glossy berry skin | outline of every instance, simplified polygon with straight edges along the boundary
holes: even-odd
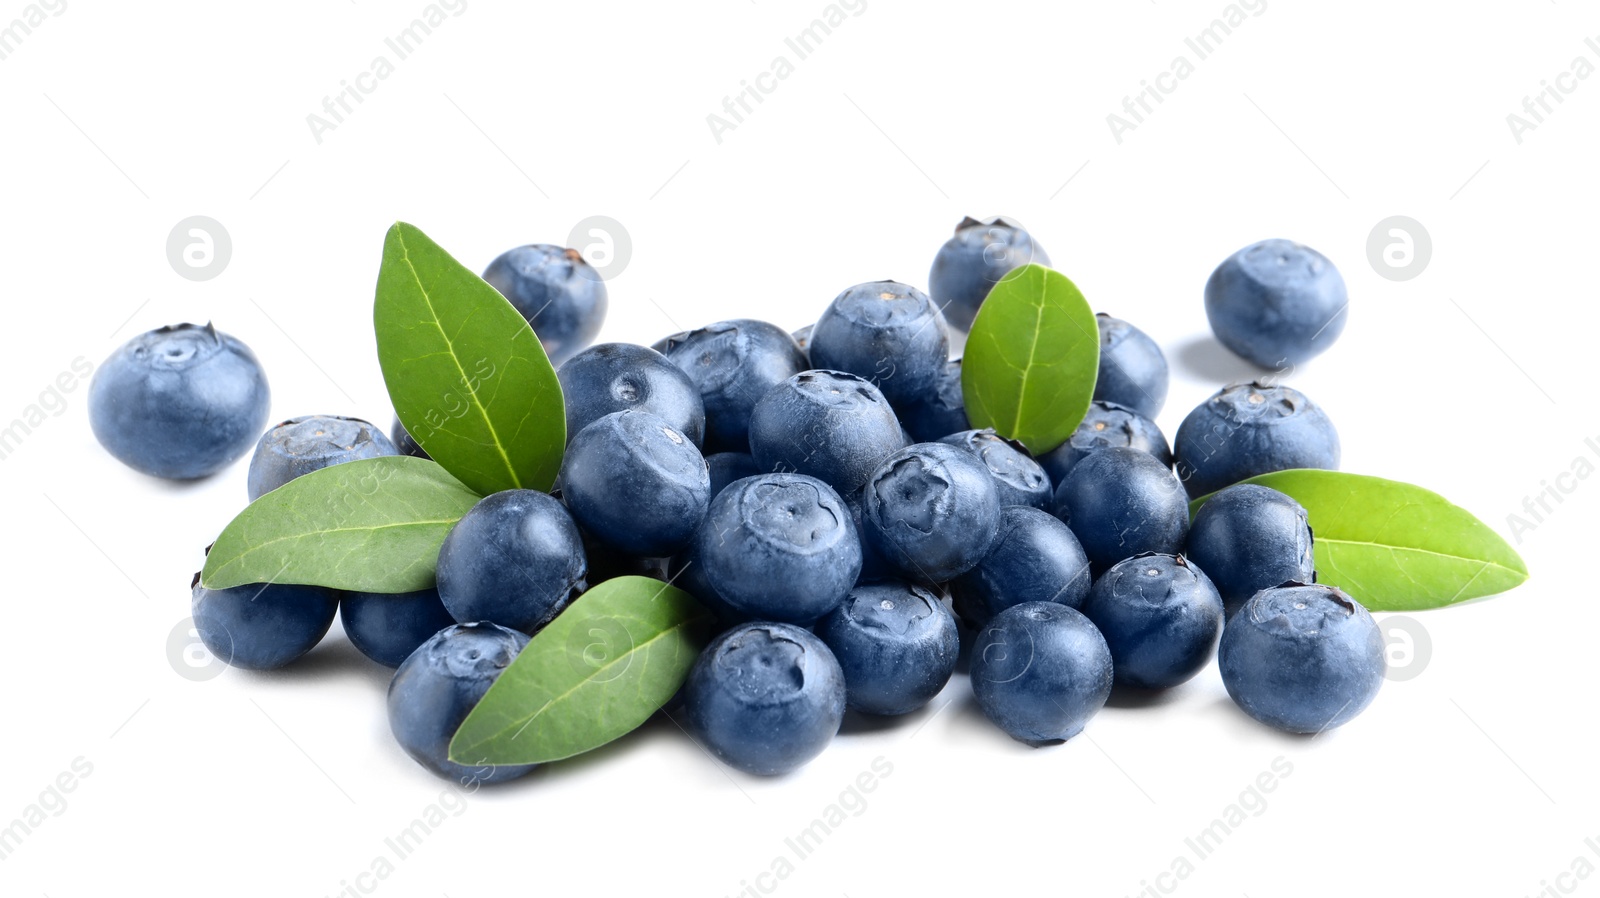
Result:
[[[695,537],[694,550],[702,568],[700,574],[737,619],[772,621],[808,625],[835,609],[848,593],[861,571],[861,544],[849,510],[834,490],[822,481],[804,474],[763,474],[734,482],[715,499]]]
[[[966,413],[961,382],[961,359],[948,361],[932,388],[927,394],[902,403],[896,408],[900,419],[914,442],[934,442],[945,436],[970,429],[970,423]]]
[[[585,428],[569,444],[557,481],[573,518],[597,539],[622,552],[640,556],[663,557],[684,549],[705,515],[710,499],[710,480],[706,461],[688,437],[665,420],[650,413],[635,410],[611,413]]]
[[[1028,232],[1001,218],[979,221],[968,217],[958,224],[954,235],[938,251],[929,274],[929,293],[951,327],[963,331],[969,330],[981,304],[995,283],[1015,269],[1031,262],[1049,267],[1049,257]]]
[[[1167,466],[1172,466],[1172,455],[1165,436],[1154,421],[1125,406],[1101,400],[1094,400],[1084,419],[1070,437],[1058,447],[1038,457],[1038,461],[1057,487],[1075,464],[1092,452],[1115,446],[1131,447],[1148,453]]]
[[[998,532],[1002,508],[989,470],[968,452],[944,443],[917,443],[889,456],[867,480],[863,497],[863,523],[874,548],[899,569],[903,576],[918,582],[939,584],[975,567],[987,553]]]
[[[1081,732],[1088,720],[1104,706],[1109,697],[1113,681],[1112,659],[1105,640],[1086,616],[1068,606],[1046,602],[1028,602],[1003,610],[980,632],[972,650],[970,673],[973,691],[979,707],[990,720],[1015,739],[1036,745],[1069,739]]]
[[[1120,446],[1095,452],[1073,467],[1054,495],[1051,511],[1072,529],[1078,538],[1097,576],[1122,559],[1145,553],[1175,554],[1182,549],[1189,521],[1186,495],[1173,472],[1146,452]]]
[[[1292,733],[1317,733],[1349,722],[1371,703],[1383,681],[1386,668],[1384,639],[1377,624],[1365,608],[1337,588],[1320,585],[1287,584],[1256,593],[1226,624],[1218,651],[1219,668],[1226,690],[1242,710],[1262,723]]]
[[[532,634],[549,622],[586,586],[587,561],[579,531],[565,507],[550,495],[534,490],[507,490],[482,498],[454,525],[442,543],[437,564],[437,588],[443,603],[457,623],[487,621]]]
[[[403,594],[344,592],[340,600],[339,615],[345,632],[354,646],[366,657],[387,667],[396,668],[422,644],[440,630],[456,622],[444,605],[436,587]]]
[[[1327,350],[1339,337],[1347,321],[1347,287],[1333,263],[1312,248],[1282,239],[1270,239],[1247,246],[1227,258],[1211,275],[1205,287],[1206,314],[1217,339],[1232,352],[1263,368],[1278,369],[1303,363]]]
[[[1065,524],[1047,512],[1027,506],[1011,506],[1003,509],[997,536],[990,549],[975,567],[949,582],[957,613],[974,629],[980,628],[1004,609],[1027,602],[1051,602],[1078,609],[1091,589],[1092,577],[1088,559],[1075,535]]]
[[[409,433],[396,415],[393,420],[390,431],[390,440],[393,444],[398,454],[427,459],[430,457]]]
[[[1100,360],[1093,398],[1122,405],[1153,421],[1164,406],[1169,386],[1169,366],[1158,344],[1143,331],[1123,320],[1099,312],[1096,317],[1100,335]]]
[[[747,452],[749,444],[749,420],[756,403],[775,385],[810,367],[804,354],[786,332],[772,324],[750,318],[721,322],[666,338],[663,355],[682,370],[700,391],[705,417],[705,443],[708,452],[732,451]]]
[[[1250,477],[1281,470],[1304,468],[1337,470],[1340,457],[1340,441],[1334,425],[1324,411],[1301,392],[1285,386],[1269,386],[1259,383],[1227,386],[1190,412],[1180,425],[1174,441],[1175,466],[1191,498],[1197,498]]]
[[[1115,565],[1096,581],[1081,610],[1101,632],[1111,653],[1116,684],[1148,689],[1166,689],[1188,681],[1209,662],[1224,625],[1223,602],[1206,574],[1180,556],[1149,554],[1126,559]]]
[[[819,369],[802,372],[774,387],[758,402],[751,416],[750,451],[763,471],[797,472],[819,478],[842,494],[858,489],[882,460],[905,445],[903,432],[891,407],[877,388],[853,374]]]
[[[915,288],[892,280],[858,284],[840,293],[820,316],[811,335],[809,356],[814,367],[850,372],[873,382],[893,406],[930,394],[944,370],[949,356],[948,336],[942,315],[927,295]]]
[[[789,624],[756,622],[739,625],[711,641],[691,670],[684,689],[685,711],[692,730],[715,757],[736,768],[755,775],[778,775],[798,769],[821,752],[838,731],[846,705],[846,687],[843,673],[832,652],[811,632]]]
[[[1306,510],[1295,500],[1279,491],[1255,484],[1237,484],[1215,493],[1194,516],[1186,542],[1186,555],[1203,570],[1218,572],[1212,578],[1230,615],[1258,591],[1290,581],[1310,583],[1315,581],[1312,532]]]
[[[713,499],[730,484],[738,479],[763,473],[753,456],[743,452],[723,452],[705,456],[710,482],[710,495]]]
[[[221,661],[236,667],[254,670],[276,669],[291,663],[310,651],[328,631],[338,609],[339,599],[334,591],[320,587],[279,584],[253,584],[213,591],[200,585],[198,573],[192,585],[191,609],[195,629],[208,650]]]
[[[1045,472],[1020,443],[1002,438],[992,429],[958,431],[936,441],[958,447],[970,453],[986,466],[994,480],[1001,506],[1024,505],[1042,509],[1048,504],[1053,492],[1053,485]]]
[[[538,765],[464,766],[448,760],[448,746],[457,729],[506,667],[529,642],[527,634],[488,622],[450,625],[429,638],[399,666],[387,690],[387,712],[392,733],[406,753],[425,768],[439,776],[465,785],[498,783],[520,777]]]
[[[564,363],[557,372],[566,406],[567,438],[569,444],[582,429],[605,415],[626,410],[636,410],[653,414],[663,419],[674,429],[686,435],[698,448],[704,440],[705,414],[700,392],[685,373],[660,353],[646,347],[624,343],[603,343],[583,350]]]
[[[844,674],[849,709],[876,715],[902,715],[927,705],[944,687],[952,675],[960,649],[955,617],[935,595],[920,587],[900,581],[858,585],[835,610],[816,624],[815,633],[833,652]]]
[[[213,474],[248,452],[267,424],[271,393],[259,361],[244,343],[207,325],[180,324],[146,332],[121,345],[93,374],[89,389],[89,419],[95,437],[108,452],[128,466],[148,475],[172,479],[193,479]]]
[[[553,365],[558,366],[591,343],[600,331],[607,312],[608,298],[603,280],[576,250],[545,244],[534,244],[508,250],[493,260],[483,274],[483,279],[496,288],[528,320]]]
[[[339,463],[400,454],[390,438],[369,422],[357,418],[323,415],[311,415],[292,418],[275,425],[262,435],[250,462],[247,480],[248,497],[251,501],[299,476]]]

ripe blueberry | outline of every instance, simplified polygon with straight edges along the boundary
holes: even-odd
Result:
[[[1058,447],[1038,457],[1038,461],[1057,487],[1075,464],[1090,453],[1102,449],[1117,446],[1129,447],[1149,453],[1164,465],[1171,466],[1172,458],[1165,436],[1152,420],[1125,406],[1097,399],[1091,405],[1084,419],[1069,438]]]
[[[1223,603],[1212,583],[1200,569],[1180,556],[1147,553],[1120,561],[1096,581],[1081,609],[1102,633],[1111,653],[1116,683],[1149,689],[1166,689],[1191,679],[1211,658],[1224,624]]]
[[[946,436],[936,441],[963,448],[984,464],[994,479],[1001,506],[1024,505],[1042,509],[1049,503],[1053,490],[1053,485],[1043,469],[1020,443],[1002,438],[992,429],[962,431]]]
[[[980,628],[1004,609],[1027,602],[1051,602],[1078,609],[1091,589],[1092,578],[1088,559],[1074,533],[1057,518],[1041,510],[1021,505],[1003,508],[998,533],[989,551],[975,567],[949,582],[957,613],[974,629]]]
[[[780,328],[762,321],[738,318],[668,337],[661,352],[687,375],[700,392],[705,414],[705,442],[708,452],[728,451],[747,452],[749,445],[749,422],[753,407],[774,386],[810,366],[793,339]]]
[[[1001,506],[993,478],[986,467],[968,452],[944,443],[917,443],[891,455],[872,473],[865,486],[863,509],[866,538],[874,542],[874,547],[908,578],[918,582],[939,583],[970,570],[986,555],[996,536],[1001,518]]]
[[[850,372],[871,381],[893,405],[925,396],[933,389],[948,360],[948,336],[942,315],[927,295],[913,287],[893,281],[879,281],[856,285],[840,293],[820,316],[811,335],[809,356],[814,367]]]
[[[1230,615],[1258,591],[1290,581],[1309,583],[1314,581],[1313,537],[1306,510],[1295,500],[1279,491],[1255,484],[1237,484],[1215,493],[1194,516],[1186,542],[1186,555],[1203,570],[1217,572],[1212,578]]]
[[[962,331],[969,330],[981,304],[993,286],[1013,270],[1031,262],[1046,266],[1050,264],[1048,256],[1027,231],[1003,218],[980,221],[967,217],[958,224],[954,235],[938,251],[929,274],[930,294],[937,307],[942,311],[950,326]]]
[[[1346,323],[1348,302],[1345,283],[1333,263],[1312,248],[1282,239],[1270,239],[1247,246],[1227,258],[1211,275],[1205,287],[1206,313],[1215,336],[1229,350],[1263,368],[1278,369],[1310,360],[1336,342]]]
[[[700,392],[686,374],[658,352],[646,347],[624,343],[606,343],[592,346],[576,354],[561,366],[557,372],[566,406],[567,438],[569,444],[582,429],[607,414],[632,409],[653,414],[663,419],[675,430],[684,434],[698,447],[703,443],[705,415]]]
[[[920,587],[899,581],[857,585],[840,606],[816,624],[815,633],[832,650],[844,674],[849,709],[877,715],[901,715],[923,707],[945,687],[953,672],[959,650],[959,639],[954,616],[935,595]]]
[[[1289,387],[1258,383],[1228,385],[1189,413],[1179,427],[1174,442],[1175,467],[1191,498],[1197,498],[1247,478],[1276,471],[1301,468],[1338,469],[1341,443],[1333,424],[1325,412],[1305,395]]]
[[[442,602],[455,620],[462,623],[487,621],[531,634],[543,627],[586,587],[587,563],[578,529],[561,503],[545,493],[532,490],[507,490],[482,498],[452,528],[441,545],[437,566],[437,586]]]
[[[860,377],[839,371],[809,370],[793,376],[770,390],[756,405],[750,421],[750,452],[764,471],[790,471],[817,477],[842,494],[858,489],[882,460],[905,445],[903,432],[891,407],[877,388]]]
[[[1096,451],[1074,466],[1054,494],[1051,511],[1072,529],[1078,538],[1097,576],[1122,559],[1149,552],[1175,554],[1182,549],[1189,521],[1186,497],[1172,470],[1145,452],[1123,446]]]
[[[262,435],[250,462],[247,480],[248,497],[251,501],[299,476],[343,462],[400,454],[389,437],[365,420],[340,416],[310,415],[292,418],[275,425]]]
[[[545,244],[534,244],[508,250],[492,261],[483,274],[483,279],[493,286],[528,320],[553,365],[559,365],[592,342],[601,329],[609,305],[604,282],[577,250]]]
[[[689,438],[662,418],[644,411],[630,410],[608,414],[582,430],[569,444],[558,478],[560,490],[576,521],[601,541],[621,551],[640,556],[663,557],[684,549],[705,515],[710,499],[710,481],[706,461]]]
[[[984,715],[1015,739],[1035,745],[1068,739],[1080,733],[1089,719],[1103,707],[1109,697],[1113,681],[1112,657],[1105,640],[1088,618],[1068,606],[1047,602],[1028,602],[1003,610],[983,629],[973,647],[970,674],[974,695]]]
[[[309,652],[328,631],[338,609],[339,599],[334,591],[320,587],[280,584],[252,584],[214,591],[200,585],[197,573],[192,584],[191,604],[194,627],[207,649],[218,659],[233,666],[257,671],[281,668]]]
[[[1093,398],[1122,405],[1150,419],[1154,419],[1163,407],[1169,387],[1169,368],[1161,349],[1146,333],[1125,321],[1101,313],[1096,316],[1100,334],[1100,360]]]

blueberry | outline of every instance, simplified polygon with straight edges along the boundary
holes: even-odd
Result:
[[[387,690],[387,708],[391,730],[405,752],[425,768],[442,777],[466,785],[498,783],[525,775],[537,765],[463,766],[448,760],[448,746],[458,728],[505,668],[530,641],[526,634],[491,623],[469,623],[448,626],[427,640],[400,665]]]
[[[858,535],[862,553],[862,562],[861,571],[857,579],[858,583],[889,579],[897,579],[902,576],[897,568],[876,549],[873,541],[867,538],[863,517],[864,511],[864,488],[842,496]]]
[[[1149,453],[1164,465],[1172,466],[1172,455],[1164,435],[1152,420],[1125,406],[1101,400],[1092,402],[1084,419],[1069,438],[1058,447],[1038,457],[1038,461],[1057,487],[1075,464],[1090,453],[1101,449],[1118,446],[1129,447]]]
[[[1028,602],[1051,602],[1075,608],[1080,606],[1091,588],[1092,579],[1088,559],[1074,533],[1057,518],[1039,509],[1023,506],[1004,507],[997,535],[989,551],[975,567],[949,582],[957,610],[971,627],[980,628],[1008,607]]]
[[[1379,627],[1366,609],[1345,593],[1333,587],[1292,583],[1258,592],[1226,623],[1218,652],[1220,673],[1230,696],[1246,713],[1269,726],[1292,733],[1316,733],[1349,722],[1371,703],[1385,675],[1385,643]]]
[[[947,365],[949,349],[944,318],[928,296],[916,288],[892,281],[879,281],[856,285],[840,293],[821,315],[811,335],[809,356],[814,367],[850,372],[871,381],[893,405],[929,394]]]
[[[1051,512],[1070,527],[1079,540],[1097,576],[1122,559],[1149,552],[1175,554],[1182,549],[1190,518],[1184,492],[1173,471],[1145,452],[1123,446],[1096,451],[1074,466],[1054,494]]]
[[[557,615],[586,586],[587,562],[580,534],[566,508],[549,495],[533,490],[506,490],[482,498],[452,528],[442,543],[437,564],[437,587],[443,603],[458,623],[487,621],[533,634]]]
[[[842,494],[858,489],[883,459],[905,445],[903,432],[892,409],[879,390],[861,377],[838,371],[812,370],[799,373],[773,388],[757,403],[750,421],[750,452],[764,471],[790,471],[817,477]]]
[[[1167,689],[1189,680],[1209,662],[1224,624],[1223,602],[1213,584],[1203,571],[1180,556],[1148,553],[1120,561],[1096,581],[1081,609],[1105,637],[1112,659],[1116,683],[1147,689]]]
[[[591,343],[600,331],[607,312],[608,300],[604,282],[577,250],[545,244],[534,244],[509,250],[494,259],[483,274],[483,279],[496,288],[530,323],[552,364],[557,366]]]
[[[251,501],[299,476],[344,462],[399,454],[397,448],[384,433],[365,420],[340,416],[311,415],[292,418],[273,426],[260,439],[250,462],[247,480],[248,497]]]
[[[1125,321],[1101,313],[1096,316],[1100,334],[1100,360],[1093,398],[1125,406],[1150,419],[1154,419],[1163,407],[1169,387],[1169,368],[1161,349],[1146,333]]]
[[[804,354],[786,332],[772,324],[750,319],[736,319],[668,337],[661,352],[687,375],[700,392],[705,416],[705,443],[708,451],[747,451],[749,446],[749,421],[754,406],[773,386],[810,367]]]
[[[715,756],[735,768],[757,775],[778,775],[797,769],[820,753],[838,731],[846,705],[846,687],[841,667],[830,650],[811,632],[789,624],[756,622],[740,625],[713,640],[698,658],[687,679],[684,696],[687,715],[692,729]]]
[[[1216,572],[1212,578],[1230,615],[1257,591],[1291,581],[1314,583],[1313,537],[1306,510],[1292,498],[1276,490],[1253,484],[1238,484],[1216,492],[1194,516],[1187,539],[1186,554],[1203,570]]]
[[[705,457],[710,479],[710,495],[712,499],[735,480],[763,473],[753,456],[743,452],[724,452],[709,455]]]
[[[1231,351],[1263,368],[1278,369],[1303,363],[1325,351],[1338,339],[1347,321],[1347,291],[1344,281],[1331,261],[1311,248],[1283,239],[1270,239],[1247,246],[1225,259],[1211,275],[1205,287],[1205,306],[1210,325],[1218,340]]]
[[[391,668],[397,667],[424,642],[440,630],[456,622],[444,605],[436,587],[402,594],[385,594],[361,592],[345,592],[341,598],[339,615],[344,629],[352,644],[371,660]]]
[[[1113,681],[1112,658],[1104,638],[1089,620],[1074,608],[1047,602],[1027,602],[1001,611],[978,635],[972,651],[970,674],[974,695],[983,714],[1013,738],[1035,745],[1068,739],[1078,734],[1108,700]]]
[[[936,441],[963,448],[984,464],[994,479],[1001,506],[1022,505],[1043,509],[1048,503],[1053,491],[1053,485],[1043,469],[1020,443],[1000,437],[993,429],[963,431],[946,436]]]
[[[993,478],[986,467],[968,452],[943,443],[917,443],[889,456],[873,473],[865,486],[863,511],[867,539],[908,578],[918,581],[936,583],[946,581],[975,567],[987,553],[998,532],[1002,509]]]
[[[690,439],[664,419],[643,411],[630,410],[608,414],[582,430],[569,445],[557,480],[564,498],[577,522],[603,542],[623,552],[642,556],[663,557],[684,549],[705,515],[710,499],[710,481],[706,462]]]
[[[675,430],[685,434],[698,448],[704,440],[705,414],[699,390],[684,372],[658,352],[642,346],[624,343],[606,343],[589,347],[565,362],[557,372],[566,405],[567,439],[569,443],[589,424],[610,413],[632,409],[660,416]]]
[[[791,336],[794,340],[807,360],[807,369],[814,367],[809,363],[810,341],[814,328],[814,324],[808,324],[792,332]]]
[[[1003,218],[980,221],[967,217],[959,223],[953,236],[938,251],[929,274],[930,295],[952,328],[962,331],[969,330],[981,304],[995,283],[1014,270],[1031,262],[1049,267],[1049,257],[1028,232]]]
[[[716,498],[695,537],[695,554],[701,565],[701,576],[739,619],[783,622],[807,625],[833,610],[844,599],[860,573],[862,556],[855,525],[842,499],[828,484],[804,474],[774,473],[737,480]]]
[[[959,650],[959,638],[955,618],[938,598],[921,587],[897,581],[856,586],[839,607],[816,624],[816,635],[832,650],[844,674],[849,709],[876,715],[902,715],[924,706],[943,689],[953,672]]]
[[[89,389],[89,418],[95,437],[108,452],[129,467],[149,475],[173,479],[193,479],[213,474],[246,453],[265,427],[269,415],[270,391],[260,364],[247,345],[209,325],[180,324],[149,331],[124,343],[94,372]]]
[[[642,576],[664,581],[668,579],[667,558],[636,555],[615,549],[579,527],[587,565],[586,581],[589,588],[610,579],[626,576]]]
[[[970,429],[970,423],[966,413],[961,382],[961,360],[948,361],[944,370],[937,379],[931,391],[901,404],[896,411],[913,441],[922,442],[934,442],[947,435]]]
[[[1337,470],[1340,456],[1339,436],[1327,414],[1307,397],[1292,388],[1259,383],[1228,385],[1196,408],[1181,422],[1173,444],[1177,471],[1191,497],[1197,498],[1250,477],[1281,470],[1304,468]]]
[[[427,459],[431,458],[409,433],[396,415],[393,420],[390,431],[390,440],[394,445],[398,454]]]
[[[192,614],[195,629],[206,648],[221,661],[236,667],[255,670],[282,668],[310,651],[328,631],[338,609],[339,599],[333,591],[322,587],[280,584],[253,584],[218,590],[201,587],[197,573],[192,584]]]

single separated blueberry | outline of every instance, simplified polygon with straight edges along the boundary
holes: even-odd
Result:
[[[462,765],[448,760],[448,746],[456,731],[496,679],[529,642],[527,634],[488,622],[451,625],[429,638],[399,666],[387,690],[387,712],[392,733],[406,753],[425,768],[439,776],[464,785],[491,784],[517,778],[531,771],[536,765]]]
[[[840,606],[816,624],[815,633],[831,649],[843,672],[849,709],[876,715],[902,715],[923,707],[944,688],[953,673],[960,647],[955,617],[936,596],[921,587],[900,581],[856,585]]]
[[[809,356],[814,367],[850,372],[871,381],[894,406],[930,394],[944,370],[949,356],[948,336],[943,316],[927,295],[913,287],[893,281],[879,281],[856,285],[840,293],[820,316],[811,335]]]
[[[259,361],[244,343],[211,327],[184,323],[148,331],[121,345],[93,374],[89,388],[89,420],[97,441],[123,464],[148,475],[172,479],[194,479],[215,473],[247,452],[268,422],[270,391]]]
[[[715,499],[695,536],[694,554],[701,566],[700,575],[738,619],[772,621],[809,625],[838,606],[856,581],[863,563],[859,538],[849,510],[835,491],[821,480],[802,474],[775,473],[748,477],[734,482]]]
[[[456,622],[444,605],[436,587],[399,595],[362,592],[345,592],[340,600],[339,614],[344,630],[351,642],[368,658],[387,667],[396,668],[424,642],[442,629]]]
[[[569,443],[588,425],[608,414],[626,410],[636,410],[653,414],[663,419],[674,429],[686,435],[698,448],[704,440],[705,414],[699,390],[684,372],[658,352],[646,347],[624,343],[603,343],[582,350],[560,366],[557,372],[566,406],[567,438]]]
[[[1226,690],[1242,710],[1262,723],[1291,733],[1318,733],[1350,721],[1370,704],[1383,681],[1386,668],[1384,639],[1378,626],[1366,609],[1345,593],[1330,586],[1290,583],[1258,592],[1226,623],[1218,652],[1219,667]]]
[[[1048,504],[1053,492],[1053,485],[1044,470],[1032,457],[1021,443],[1001,437],[992,429],[967,430],[945,436],[936,441],[963,448],[984,464],[994,479],[1001,506],[1024,505],[1042,509]]]
[[[1068,739],[1080,733],[1089,719],[1103,707],[1109,697],[1113,681],[1112,657],[1105,640],[1088,618],[1068,606],[1048,602],[1028,602],[1003,610],[983,629],[973,647],[970,672],[972,688],[978,704],[988,718],[1015,739],[1035,745]]]
[[[1308,361],[1331,346],[1341,334],[1347,320],[1348,297],[1344,281],[1331,261],[1311,248],[1283,239],[1269,239],[1247,246],[1225,259],[1211,275],[1205,287],[1205,306],[1209,323],[1218,340],[1235,354],[1265,369],[1279,369]]]
[[[577,250],[546,244],[534,244],[511,249],[494,259],[484,272],[483,279],[505,296],[530,324],[553,365],[558,366],[593,341],[601,329],[608,307],[607,291],[603,281]]]
[[[1031,262],[1046,266],[1051,264],[1043,248],[1036,243],[1026,230],[1002,217],[981,221],[966,216],[956,227],[954,236],[940,247],[929,273],[929,294],[952,328],[963,331],[969,330],[981,304],[995,284],[1012,271]]]
[[[437,564],[437,588],[443,603],[455,620],[461,623],[488,621],[531,634],[542,628],[586,587],[587,562],[579,530],[563,505],[549,495],[535,490],[506,490],[482,498],[454,525],[442,543]]]
[[[842,494],[858,489],[884,458],[905,446],[904,434],[892,409],[879,390],[864,379],[848,373],[825,370],[807,370],[772,388],[757,404],[751,416],[750,452],[764,471],[787,471],[818,477]]]
[[[1189,680],[1209,662],[1224,625],[1223,603],[1215,588],[1203,571],[1180,556],[1147,553],[1118,562],[1095,583],[1081,610],[1098,628],[1109,646],[1116,683],[1147,689],[1167,689]]]
[[[245,669],[268,670],[283,667],[309,652],[327,633],[338,609],[339,599],[334,591],[320,587],[282,584],[252,584],[214,591],[200,585],[200,575],[196,573],[192,582],[191,609],[195,629],[207,649],[222,662]]]
[[[966,413],[961,382],[961,360],[957,359],[948,362],[929,392],[897,406],[897,414],[914,442],[934,442],[947,435],[970,429],[970,423]]]
[[[1174,442],[1175,467],[1191,498],[1197,498],[1256,475],[1287,469],[1308,468],[1337,470],[1341,446],[1336,429],[1326,413],[1306,396],[1290,387],[1257,383],[1226,386],[1189,413],[1179,427]]]
[[[1171,467],[1173,462],[1166,438],[1154,421],[1125,406],[1101,400],[1092,402],[1084,419],[1069,438],[1058,447],[1038,457],[1038,461],[1056,486],[1060,485],[1075,464],[1092,452],[1116,446],[1130,447],[1149,453],[1164,465]]]
[[[686,713],[692,729],[715,756],[731,766],[755,775],[779,775],[799,768],[820,753],[838,731],[846,705],[846,686],[840,665],[826,645],[811,632],[789,624],[753,622],[740,625],[714,639],[700,655],[687,678],[684,692]]]
[[[661,352],[687,375],[700,392],[705,416],[705,444],[708,452],[734,451],[747,452],[749,445],[749,420],[755,405],[772,387],[810,367],[803,353],[788,334],[774,325],[753,319],[736,319],[667,337]]]
[[[949,582],[956,610],[973,630],[981,628],[1004,609],[1027,602],[1051,602],[1078,609],[1091,589],[1092,579],[1089,562],[1078,539],[1066,525],[1047,512],[1027,506],[1011,506],[1003,509],[997,535],[990,549],[976,566]]]
[[[1055,492],[1051,512],[1070,527],[1079,540],[1097,576],[1122,559],[1145,553],[1175,554],[1182,549],[1190,520],[1186,497],[1172,470],[1145,452],[1124,446],[1096,451],[1074,466]]]
[[[709,471],[703,456],[687,436],[660,417],[643,411],[631,410],[608,414],[582,430],[569,445],[556,481],[575,520],[598,539],[620,551],[638,556],[663,557],[684,549],[705,515],[710,499]]]
[[[939,583],[966,572],[978,564],[994,542],[1001,519],[1001,506],[993,478],[986,467],[968,452],[944,443],[917,443],[889,456],[872,474],[864,487],[863,518],[868,539],[874,542],[875,548],[907,577],[918,582]]]
[[[1164,355],[1156,342],[1140,329],[1125,321],[1100,312],[1096,317],[1100,335],[1100,360],[1093,398],[1127,407],[1149,419],[1156,418],[1164,405],[1169,387],[1169,368]]]
[[[291,418],[272,427],[262,435],[250,462],[247,480],[248,497],[251,502],[295,478],[329,466],[354,460],[397,455],[398,449],[383,432],[365,420],[343,416],[309,415]]]
[[[1215,493],[1194,516],[1186,542],[1186,555],[1203,570],[1218,572],[1212,578],[1230,615],[1258,591],[1290,581],[1310,583],[1315,581],[1312,532],[1306,510],[1295,500],[1279,491],[1255,484],[1237,484]]]

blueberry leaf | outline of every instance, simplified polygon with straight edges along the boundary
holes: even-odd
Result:
[[[1072,434],[1089,409],[1099,368],[1099,329],[1094,314],[1080,291],[1065,275],[1034,263],[1014,270],[992,288],[979,310],[969,334],[962,365],[962,387],[967,414],[974,428],[992,428],[1002,436],[1023,443],[1035,456],[1056,448]]]
[[[1335,471],[1296,469],[1257,476],[1242,482],[1263,485],[1288,494],[1308,510],[1318,581],[1343,588],[1371,611],[1411,611],[1439,607],[1510,590],[1528,579],[1527,565],[1501,536],[1469,512],[1433,492],[1414,485],[1368,476]],[[1194,512],[1211,497],[1201,497],[1190,504]]]
[[[604,581],[580,597],[536,635],[499,677],[458,729],[450,745],[450,759],[473,765],[530,764],[564,759],[604,745],[634,730],[676,693],[710,636],[712,617],[685,591],[649,577],[627,576]]]
[[[304,584],[375,593],[404,593],[433,587],[438,549],[454,523],[478,501],[478,496],[433,462],[408,456],[389,456],[341,463],[300,476],[256,499],[228,524],[208,553],[201,577],[202,586],[218,589],[256,583]]]
[[[565,442],[565,414],[559,382],[539,340],[524,317],[497,291],[413,226],[399,221],[387,233],[376,293],[374,320],[380,364],[395,411],[406,430],[431,458],[480,495],[514,488],[549,489],[555,480]]]

